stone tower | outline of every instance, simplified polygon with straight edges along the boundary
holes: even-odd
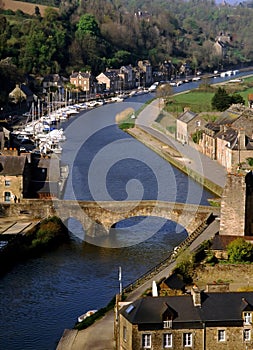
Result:
[[[228,174],[226,183],[221,201],[220,233],[220,235],[241,236],[253,236],[253,176],[252,171],[248,172],[249,173]]]

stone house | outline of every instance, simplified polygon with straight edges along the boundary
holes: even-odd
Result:
[[[136,82],[138,87],[145,87],[151,85],[153,80],[152,72],[152,68],[151,63],[147,60],[141,60],[143,61],[138,61],[138,63],[136,69]]]
[[[222,58],[223,57],[225,57],[227,50],[227,44],[220,40],[218,38],[215,42],[213,48],[214,46],[214,51],[216,54],[218,56]]]
[[[183,144],[188,144],[191,139],[192,141],[192,135],[196,132],[201,130],[203,126],[203,121],[201,117],[197,114],[189,110],[185,110],[177,119],[176,124],[177,133],[176,131],[177,139],[177,140]]]
[[[201,150],[201,152],[209,157],[213,160],[216,160],[217,156],[216,151],[217,153],[217,148],[216,144],[217,144],[216,140],[216,136],[217,134],[220,130],[220,126],[215,123],[211,122],[205,125],[202,130],[202,134],[200,142]]]
[[[248,159],[253,157],[253,114],[252,109],[241,106],[236,106],[236,105],[225,112],[216,122],[208,123],[204,126],[200,143],[202,153],[217,161],[226,168],[228,172],[234,171],[243,164],[247,167]]]
[[[135,73],[133,67],[130,65],[126,66],[122,66],[119,70],[119,77],[121,78],[122,84],[122,90],[127,90],[131,89],[135,87]]]
[[[15,88],[9,93],[9,100],[15,104],[20,103],[20,104],[25,101],[27,106],[30,107],[33,101],[34,101],[34,97],[35,97],[33,93],[27,85],[23,84],[17,84]]]
[[[9,203],[19,201],[19,200],[28,196],[28,192],[30,177],[30,171],[28,162],[26,156],[10,155],[0,155],[0,180],[1,198],[1,202],[5,202]]]
[[[130,350],[149,349],[155,350],[170,349],[176,349],[215,350],[219,349],[223,350],[228,349],[241,350],[253,348],[252,326],[253,304],[253,292],[208,292],[200,291],[196,286],[191,289],[191,294],[187,294],[180,296],[150,297],[141,298],[124,307],[119,311],[118,324],[119,336],[118,345],[118,349]]]
[[[62,77],[58,74],[50,74],[45,76],[42,82],[42,86],[44,91],[48,91],[51,87],[56,89],[57,90],[63,88],[64,88],[64,84],[66,83],[67,79]]]
[[[73,72],[70,76],[70,83],[76,87],[77,89],[85,92],[89,94],[93,91],[93,84],[94,78],[91,73],[87,71],[88,72]]]
[[[98,82],[98,86],[100,86],[100,92],[103,92],[105,89],[113,92],[118,91],[122,89],[123,82],[121,77],[119,75],[119,70],[110,70],[108,69],[104,72],[99,74],[96,78]]]
[[[33,157],[31,165],[31,171],[32,175],[29,189],[29,193],[32,198],[47,199],[56,198],[60,198],[60,191],[62,179],[61,174],[61,167],[59,158],[55,156],[49,157]]]
[[[162,281],[159,285],[160,291],[160,295],[176,295],[181,294],[186,291],[185,290],[186,285],[183,280],[180,276],[174,273]]]
[[[227,53],[228,48],[232,40],[232,36],[228,33],[224,33],[222,32],[215,38],[214,50],[217,56],[221,57],[225,57]]]

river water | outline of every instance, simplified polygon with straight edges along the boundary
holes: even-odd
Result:
[[[121,242],[121,248],[99,246],[88,244],[85,240],[85,233],[79,223],[73,219],[68,221],[72,240],[54,251],[24,262],[15,267],[0,280],[1,319],[0,328],[0,350],[51,350],[55,348],[65,328],[72,328],[78,316],[88,310],[105,306],[119,290],[118,267],[122,267],[123,285],[127,285],[150,268],[166,257],[173,247],[179,244],[188,235],[183,228],[172,222],[166,222],[158,218],[152,218],[152,222],[146,218],[133,218],[117,224],[117,241]],[[70,165],[70,174],[64,197],[68,199],[93,200],[113,200],[117,201],[151,199],[207,204],[212,195],[137,141],[118,129],[114,123],[115,115],[125,108],[139,108],[148,96],[142,96],[119,104],[109,105],[81,114],[63,125],[67,138],[62,156],[62,160]]]

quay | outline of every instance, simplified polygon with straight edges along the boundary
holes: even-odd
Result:
[[[18,217],[14,216],[16,217],[1,217],[0,224],[0,239],[1,241],[1,236],[7,236],[20,234],[24,235],[41,221],[34,219],[28,219],[25,217]]]
[[[173,158],[177,165],[177,167],[189,175],[191,174],[194,179],[201,183],[214,193],[220,196],[225,185],[226,177],[226,170],[216,162],[201,154],[188,145],[181,145],[167,135],[153,128],[154,122],[160,110],[158,100],[155,100],[143,110],[138,117],[135,128],[129,131],[131,135],[166,159],[173,162]],[[114,311],[112,310],[102,318],[86,329],[81,331],[69,330],[65,330],[56,350],[88,350],[92,349],[101,350],[114,350],[116,345],[114,337]],[[153,280],[158,281],[165,277],[167,278],[177,263],[173,260],[171,263],[156,274],[152,274],[144,280],[129,293],[126,301],[133,301],[140,297],[148,288],[151,288]],[[219,231],[220,225],[219,220],[214,220],[189,244],[188,248],[191,252],[198,247],[202,242],[213,237]],[[194,161],[198,158],[199,162]]]

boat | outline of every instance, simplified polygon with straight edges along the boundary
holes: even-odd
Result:
[[[86,318],[91,316],[97,312],[99,310],[90,310],[80,316],[78,318],[78,322],[81,322],[86,319]]]

